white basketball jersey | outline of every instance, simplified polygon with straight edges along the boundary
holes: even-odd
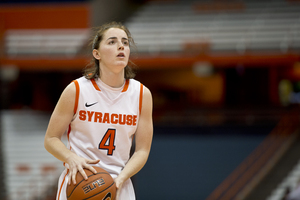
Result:
[[[113,178],[116,178],[129,160],[133,137],[136,131],[141,109],[143,93],[143,85],[139,82],[133,79],[126,80],[126,81],[122,90],[116,98],[112,99],[107,96],[108,91],[104,92],[95,79],[89,80],[84,77],[82,77],[74,81],[73,81],[76,87],[76,98],[74,110],[75,115],[69,127],[68,134],[68,147],[79,156],[94,160],[100,159],[100,162],[95,165],[104,169],[110,173]]]
[[[69,144],[69,148],[79,156],[95,160],[100,158],[99,167],[100,167],[106,170],[113,176],[117,176],[122,170],[129,158],[130,151],[134,134],[136,130],[140,112],[142,85],[138,81],[131,79],[127,80],[122,91],[119,96],[112,100],[107,97],[104,92],[101,91],[95,80],[88,80],[82,76],[74,82],[79,93],[76,113],[73,120],[70,125],[68,134]]]

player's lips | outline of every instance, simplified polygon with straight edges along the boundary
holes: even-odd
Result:
[[[116,56],[119,57],[124,58],[125,56],[125,54],[124,53],[120,53]]]

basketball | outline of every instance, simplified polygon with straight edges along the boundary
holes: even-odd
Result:
[[[79,172],[78,172],[76,176],[76,184],[67,185],[67,199],[70,200],[81,200],[85,199],[92,200],[114,200],[116,196],[116,186],[113,179],[109,173],[103,169],[102,168],[93,166],[97,171],[96,175],[88,169],[84,169],[84,170],[88,177],[86,181],[82,176]]]

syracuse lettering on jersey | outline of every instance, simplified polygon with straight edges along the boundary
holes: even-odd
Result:
[[[137,115],[116,114],[106,113],[105,113],[90,111],[80,110],[79,113],[79,119],[83,121],[95,122],[102,123],[115,124],[126,125],[124,124],[129,125],[135,126],[137,122]]]

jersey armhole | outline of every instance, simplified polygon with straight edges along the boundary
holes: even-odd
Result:
[[[77,112],[79,98],[79,90],[80,92],[79,84],[77,80],[74,80],[73,83],[75,84],[76,90],[75,102],[74,107],[74,116]]]
[[[142,107],[143,95],[143,84],[140,84],[140,90],[139,103],[139,114],[141,114]]]

